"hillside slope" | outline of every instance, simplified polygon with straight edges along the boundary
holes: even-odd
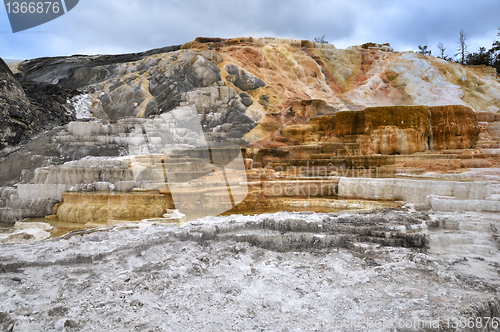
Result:
[[[444,105],[467,105],[477,112],[498,112],[500,108],[500,84],[493,70],[463,66],[437,58],[409,52],[393,52],[389,45],[367,44],[340,50],[329,44],[320,44],[307,41],[270,38],[238,38],[234,39],[199,38],[181,46],[155,50],[139,54],[115,56],[82,56],[36,59],[19,64],[20,80],[57,84],[64,87],[79,89],[84,94],[72,100],[80,117],[92,116],[113,121],[123,117],[152,117],[186,104],[195,106],[201,115],[203,128],[216,140],[230,139],[236,143],[253,142],[263,139],[275,130],[286,125],[303,123],[313,116],[345,110],[359,110],[371,106],[415,105],[439,106]],[[290,108],[296,100],[322,100],[322,107],[314,107],[312,112],[297,112]]]

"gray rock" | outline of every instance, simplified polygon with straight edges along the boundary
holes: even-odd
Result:
[[[151,118],[173,110],[182,105],[194,106],[200,115],[200,120],[204,131],[212,131],[215,127],[218,132],[226,133],[236,124],[254,124],[253,120],[244,115],[252,101],[248,94],[242,95],[243,99],[230,87],[223,85],[220,70],[217,65],[224,60],[220,53],[212,51],[189,51],[174,49],[160,56],[149,57],[144,54],[117,56],[84,56],[41,59],[25,62],[20,67],[22,80],[32,79],[41,82],[58,82],[58,86],[83,88],[92,104],[92,114],[106,121],[116,121],[131,117],[142,117]],[[266,85],[263,81],[234,66],[228,69],[235,76],[235,83],[244,89],[251,89]],[[74,148],[70,145],[64,145],[62,154],[74,159],[88,155],[106,155],[105,151],[93,151],[96,147],[88,144]],[[227,131],[218,127],[227,122],[231,123]],[[238,128],[244,131],[251,126]],[[239,112],[229,116],[232,111]]]
[[[245,134],[244,132],[237,130],[232,130],[228,132],[227,135],[228,138],[242,138]]]
[[[1,331],[10,332],[14,331],[15,321],[11,318],[9,314],[1,312],[0,315],[0,325]]]
[[[214,120],[216,119],[212,120],[211,120],[208,125],[209,129],[215,128],[216,127],[222,124],[220,120]]]
[[[251,96],[246,93],[242,92],[241,94],[240,92],[241,103],[247,107],[249,107],[253,104],[253,100],[252,100]]]
[[[199,56],[193,64],[191,69],[197,76],[198,81],[201,83],[201,86],[206,87],[211,85],[221,80],[220,73],[220,69],[215,65],[211,62],[206,59],[206,58]]]
[[[136,187],[136,185],[135,181],[121,181],[117,183],[116,182],[115,189],[116,191],[123,192],[129,191],[135,187]]]
[[[226,132],[228,132],[233,126],[233,124],[231,123],[223,123],[225,124],[221,125],[221,131]]]
[[[234,110],[233,110],[227,114],[226,122],[236,124],[254,124],[255,122],[250,118],[244,114],[238,111]]]
[[[245,134],[252,130],[255,126],[255,124],[254,123],[250,123],[248,124],[239,124],[234,127],[233,130],[237,130],[243,132]]]
[[[247,109],[247,107],[238,100],[235,100],[232,104],[231,106],[235,109],[240,112],[245,113]]]
[[[0,150],[9,145],[15,145],[19,143],[23,137],[32,131],[32,124],[36,118],[36,114],[31,109],[30,103],[20,83],[14,78],[12,73],[3,60],[0,58]]]
[[[199,54],[216,65],[220,63],[224,60],[221,54],[217,52],[205,51],[201,52]]]
[[[218,55],[213,55],[211,59],[206,59],[210,55],[202,56],[194,52],[183,52],[177,62],[172,54],[171,59],[164,59],[161,66],[154,66],[149,69],[149,76],[143,77],[136,77],[132,80],[123,81],[122,76],[118,73],[113,77],[94,86],[102,105],[104,112],[110,120],[131,116],[140,116],[151,117],[166,112],[180,105],[183,94],[199,88],[208,87],[221,81],[220,70],[213,62],[212,58],[217,59]],[[144,89],[143,84],[144,80],[149,80],[149,90]],[[121,64],[125,71],[134,70],[126,64]],[[143,110],[145,114],[140,114]]]
[[[256,77],[239,68],[237,65],[229,64],[224,67],[228,73],[227,80],[234,84],[235,86],[244,91],[253,90],[266,86],[265,82],[259,78]]]
[[[183,61],[181,62],[192,64],[194,58],[195,58],[199,55],[195,52],[186,52],[181,55],[180,61]]]

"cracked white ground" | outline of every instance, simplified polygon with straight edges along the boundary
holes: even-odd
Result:
[[[233,216],[201,219],[182,226],[153,225],[146,223],[121,225],[109,228],[72,233],[64,237],[31,244],[4,245],[0,254],[0,310],[4,330],[23,331],[347,331],[357,330],[390,331],[419,330],[423,327],[436,331],[438,319],[442,331],[453,325],[444,318],[499,316],[498,294],[500,263],[498,235],[500,215],[492,213],[425,213],[404,209],[364,213],[315,214],[301,213],[282,213],[253,216]],[[418,248],[419,242],[412,242],[417,247],[382,246],[365,233],[374,230],[386,231],[386,239],[396,239],[396,234],[425,235],[430,248]],[[409,329],[402,324],[428,324]]]

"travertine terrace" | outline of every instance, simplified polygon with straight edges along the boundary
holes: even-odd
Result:
[[[436,58],[408,52],[395,52],[386,44],[367,44],[340,51],[330,44],[319,44],[306,41],[265,38],[210,39],[200,38],[185,45],[120,56],[101,56],[30,60],[17,65],[21,82],[54,83],[66,89],[77,89],[79,94],[64,106],[73,109],[76,120],[50,134],[51,151],[33,156],[35,162],[12,168],[27,152],[20,150],[4,154],[3,164],[10,170],[2,176],[4,207],[0,213],[8,223],[24,217],[41,217],[53,214],[65,219],[62,211],[70,211],[64,204],[58,213],[63,192],[163,190],[164,210],[174,208],[165,174],[191,173],[187,178],[175,177],[168,182],[184,182],[202,176],[210,176],[208,155],[186,156],[181,150],[190,147],[203,147],[217,142],[241,147],[247,177],[241,175],[241,164],[233,183],[241,205],[224,203],[238,211],[291,204],[288,199],[306,199],[316,205],[333,206],[330,199],[341,198],[399,201],[428,205],[428,195],[483,201],[496,212],[496,187],[488,182],[488,175],[474,175],[475,184],[461,174],[475,168],[498,167],[498,114],[500,85],[493,71],[480,67],[465,67]],[[419,176],[427,172],[454,173],[432,188],[454,187],[450,189],[431,189],[424,179],[411,179],[422,190],[413,194],[398,194],[397,186],[405,186],[408,176]],[[219,181],[206,179],[198,181],[195,202],[208,207],[218,201]],[[165,163],[160,154],[177,150],[179,165],[156,177],[151,168],[161,173]],[[200,125],[183,131],[172,128],[192,121],[197,115]],[[137,178],[136,167],[149,168],[149,177]],[[107,211],[100,217],[86,219],[103,222],[114,217]],[[97,158],[89,163],[77,160],[92,156]],[[239,185],[242,180],[249,182],[247,190]],[[126,219],[122,211],[115,213],[117,218]],[[354,190],[362,181],[364,191]],[[87,199],[105,199],[96,194]],[[118,201],[116,194],[107,204]],[[159,212],[141,217],[159,216]],[[154,154],[159,157],[142,158]],[[196,137],[202,132],[205,138]]]
[[[15,74],[1,61],[0,123],[0,221],[15,227],[1,228],[0,241],[5,245],[0,260],[0,323],[7,328],[71,330],[88,329],[185,331],[212,330],[352,330],[353,326],[337,325],[344,319],[364,319],[371,322],[410,322],[412,330],[454,330],[442,317],[499,318],[498,298],[500,201],[500,83],[492,67],[469,67],[412,52],[396,52],[387,44],[368,43],[343,50],[309,41],[271,38],[199,38],[189,43],[135,54],[42,58],[16,63]],[[81,229],[51,240],[39,241],[75,228]],[[395,325],[383,325],[379,330],[394,331]]]

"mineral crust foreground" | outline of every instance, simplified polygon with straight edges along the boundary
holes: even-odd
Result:
[[[472,212],[431,214],[405,210],[380,210],[368,213],[309,214],[305,213],[282,213],[253,216],[208,217],[179,226],[156,225],[143,222],[69,233],[61,238],[32,244],[3,246],[0,256],[0,292],[3,329],[49,331],[231,331],[235,330],[254,331],[456,331],[452,326],[461,320],[490,321],[499,315],[498,288],[498,243],[490,225],[499,222],[497,214]]]
[[[500,316],[498,300],[500,204],[500,83],[492,67],[468,67],[412,52],[394,52],[388,44],[366,44],[342,50],[328,44],[272,38],[200,38],[188,43],[134,54],[82,56],[34,59],[18,63],[0,61],[0,222],[11,227],[0,228],[0,326],[7,331],[42,330],[77,331],[105,330],[188,331],[241,330],[250,331],[415,331],[494,330]],[[460,320],[475,324],[461,328]]]

